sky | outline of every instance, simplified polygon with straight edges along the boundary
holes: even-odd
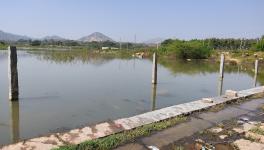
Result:
[[[95,32],[100,32],[118,41],[133,41],[136,34],[137,42],[157,38],[172,38],[187,39],[215,37],[222,38],[255,38],[264,35],[264,0],[0,0],[0,30],[7,32],[39,38],[49,35],[58,35],[70,39],[77,39]]]

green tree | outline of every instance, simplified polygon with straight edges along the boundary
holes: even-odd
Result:
[[[41,41],[39,40],[35,40],[31,42],[31,45],[34,46],[40,46],[41,45]]]
[[[259,40],[255,46],[255,49],[259,51],[264,51],[264,38],[263,38]]]

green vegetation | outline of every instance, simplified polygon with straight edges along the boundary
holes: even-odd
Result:
[[[73,145],[63,146],[57,149],[58,150],[105,150],[109,150],[115,148],[120,145],[130,142],[133,142],[136,138],[144,136],[147,136],[156,131],[159,131],[175,125],[188,119],[184,116],[180,116],[174,118],[155,123],[150,124],[142,126],[132,130],[126,131],[108,136],[103,138],[93,140],[82,143],[77,145]]]
[[[8,46],[5,42],[1,41],[0,42],[0,49],[3,50],[7,49]]]
[[[237,63],[241,60],[245,62],[251,61],[256,59],[254,55],[257,51],[260,55],[264,49],[264,35],[260,38],[252,39],[234,39],[230,38],[222,39],[213,38],[205,39],[181,40],[175,39],[176,40],[169,39],[162,42],[160,47],[158,50],[159,56],[164,57],[178,58],[185,59],[205,59],[209,58],[211,59],[218,60],[221,52],[229,52],[231,55],[227,59],[231,58],[232,59],[234,58],[238,60],[230,60],[235,63]],[[136,51],[144,52],[144,57],[147,57],[156,50],[156,44],[149,45],[141,43],[135,43],[125,42],[121,43],[112,41],[94,42],[83,42],[71,40],[56,40],[50,39],[48,40],[21,40],[14,42],[4,42],[0,43],[0,48],[6,48],[6,45],[15,45],[21,49],[40,50],[61,50],[86,51],[92,51],[97,52],[101,54],[106,53],[115,53],[115,55],[133,54]],[[119,49],[121,45],[122,49]],[[104,50],[101,49],[104,47]]]
[[[263,129],[259,127],[256,127],[252,129],[249,131],[260,135],[264,135],[264,129]]]
[[[103,46],[104,47],[108,47],[110,49],[119,49],[120,47],[120,43],[111,41],[107,41],[97,42],[96,41],[90,42],[83,42],[71,40],[54,40],[50,39],[52,40],[20,40],[16,42],[13,43],[11,43],[20,47],[25,47],[34,49],[35,48],[43,48],[49,49],[56,48],[65,49],[90,50],[101,50]],[[147,45],[138,43],[122,42],[121,45],[123,50],[129,50],[140,49],[148,47]]]
[[[219,105],[215,105],[214,107],[209,108],[209,111],[212,112],[218,112],[224,109],[225,108],[225,104],[217,104]]]
[[[211,48],[204,45],[203,44],[203,43],[197,40],[186,41],[178,40],[174,40],[168,39],[170,40],[166,40],[163,42],[161,44],[160,52],[163,54],[169,55],[173,55],[177,57],[177,58],[190,59],[204,59],[209,57],[211,53]]]
[[[255,50],[260,51],[264,51],[264,37],[263,35],[261,39],[257,41],[257,43],[254,48]]]
[[[41,41],[39,40],[35,40],[31,42],[31,46],[40,46],[41,45]]]
[[[199,40],[201,41],[206,45],[209,47],[210,47],[215,50],[247,50],[251,49],[254,44],[256,44],[257,40],[258,39],[239,39],[229,38],[225,39],[209,38],[211,39]]]
[[[225,39],[221,39],[213,38],[201,40],[202,39],[197,39],[189,40],[189,41],[174,39],[176,40],[168,39],[161,43],[161,47],[159,51],[161,55],[173,56],[178,58],[189,59],[200,59],[209,58],[214,51],[212,50],[219,51],[228,51],[236,53],[245,53],[245,51],[253,52],[258,51],[264,51],[264,36],[263,36],[259,39],[231,39],[233,38]]]

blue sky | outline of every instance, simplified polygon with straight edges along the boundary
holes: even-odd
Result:
[[[0,30],[13,33],[25,35],[38,38],[48,35],[58,35],[66,38],[77,39],[96,31],[101,32],[117,40],[121,37],[123,41],[133,41],[136,33],[138,41],[144,41],[150,39],[159,37],[166,38],[177,38],[184,39],[214,37],[233,37],[238,38],[242,37],[253,38],[260,36],[264,34],[264,0],[1,0],[0,9]]]

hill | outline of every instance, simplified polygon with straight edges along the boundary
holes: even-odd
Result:
[[[25,40],[29,40],[32,39],[26,36],[18,35],[10,33],[5,32],[0,30],[0,41],[12,41]]]
[[[79,41],[86,42],[90,42],[94,41],[99,42],[109,41],[113,41],[111,38],[99,32],[95,32],[87,36],[85,36],[79,39]]]

